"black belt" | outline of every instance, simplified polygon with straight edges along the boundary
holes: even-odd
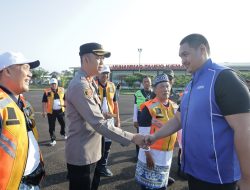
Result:
[[[40,162],[37,168],[30,174],[26,176],[23,176],[22,179],[22,183],[29,185],[33,185],[35,186],[39,185],[42,179],[45,175],[45,170],[43,164]]]

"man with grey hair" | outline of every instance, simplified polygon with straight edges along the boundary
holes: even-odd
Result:
[[[141,185],[142,190],[150,189],[159,190],[163,190],[167,189],[167,185],[170,185],[169,179],[169,175],[171,166],[173,151],[175,144],[177,134],[175,133],[170,136],[163,139],[157,141],[151,146],[149,150],[140,149],[138,156],[138,160],[137,164],[135,177],[137,182]],[[169,99],[171,88],[172,87],[166,74],[160,74],[155,77],[153,85],[156,97],[150,100],[143,103],[140,107],[141,111],[141,115],[138,120],[139,128],[139,133],[145,135],[152,134],[160,129],[160,127],[156,126],[151,122],[154,120],[166,124],[170,118],[174,117],[175,110],[178,108],[177,104],[170,100]]]
[[[97,161],[101,159],[101,143],[102,135],[120,143],[123,145],[128,145],[133,142],[139,145],[143,145],[144,137],[140,135],[124,131],[122,129],[115,127],[113,123],[105,119],[101,111],[101,103],[97,93],[97,87],[93,78],[100,73],[103,66],[103,59],[110,57],[111,53],[107,51],[105,51],[101,45],[97,43],[87,43],[80,46],[80,52],[79,52],[81,63],[81,67],[75,77],[71,80],[66,93],[66,101],[67,105],[66,110],[66,116],[68,120],[68,136],[65,147],[69,182],[69,190],[76,190],[82,189],[89,190],[94,190],[98,189],[100,178],[97,171],[95,173]]]

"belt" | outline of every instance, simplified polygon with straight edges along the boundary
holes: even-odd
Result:
[[[45,175],[45,170],[43,164],[40,162],[37,168],[30,174],[26,176],[23,176],[21,182],[25,184],[30,185],[36,186],[40,184],[41,181]]]

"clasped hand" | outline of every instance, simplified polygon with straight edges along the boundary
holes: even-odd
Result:
[[[141,147],[139,148],[148,149],[149,149],[149,146],[153,144],[155,141],[154,136],[152,135],[146,135],[146,136],[139,134],[135,134],[132,141],[139,146]]]

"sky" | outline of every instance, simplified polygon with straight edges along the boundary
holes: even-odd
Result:
[[[249,22],[250,14],[248,0],[220,0],[216,1],[192,0],[84,0],[0,0],[0,52],[10,51],[21,52],[29,59],[39,59],[41,63],[41,67],[51,72],[55,71],[59,72],[67,70],[71,67],[76,67],[80,66],[79,51],[79,46],[85,43],[92,42],[96,42],[102,44],[105,50],[111,51],[111,57],[105,60],[105,64],[139,64],[139,55],[138,48],[142,48],[140,64],[181,64],[181,60],[178,55],[179,47],[179,43],[184,36],[193,33],[199,33],[204,35],[208,39],[211,50],[211,56],[212,60],[220,63],[250,63],[250,31]]]

